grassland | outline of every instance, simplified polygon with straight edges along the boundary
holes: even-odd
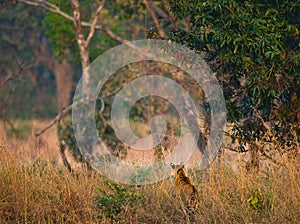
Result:
[[[4,139],[0,143],[0,223],[186,223],[185,215],[174,198],[173,185],[171,178],[158,183],[139,187],[135,186],[129,187],[108,182],[96,172],[83,169],[73,174],[69,172],[61,165],[52,160],[41,159],[37,150],[33,161],[24,161],[21,151],[16,152],[17,144],[10,145]],[[210,166],[206,171],[189,174],[200,190],[201,203],[196,215],[197,223],[297,223],[300,219],[300,158],[287,159],[284,167],[271,167],[263,172],[250,172],[245,170],[241,164],[238,169],[234,170],[221,159]]]

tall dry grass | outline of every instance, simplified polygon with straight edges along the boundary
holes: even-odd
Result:
[[[118,201],[120,209],[112,219],[105,215],[105,207],[97,207],[97,200],[104,196],[99,192],[98,188],[118,198],[118,194],[102,181],[105,179],[95,172],[86,170],[79,171],[75,174],[69,173],[64,167],[56,164],[52,161],[38,160],[28,163],[23,163],[21,154],[14,154],[9,146],[2,142],[0,146],[0,223],[186,223],[186,218],[178,202],[174,199],[173,182],[171,178],[155,184],[138,187],[129,187],[125,196]],[[259,173],[246,171],[242,166],[237,170],[233,170],[221,160],[212,164],[206,171],[189,174],[199,189],[201,200],[200,207],[196,215],[196,223],[298,223],[300,219],[300,158],[288,159],[284,167],[274,167]],[[126,197],[130,197],[134,192],[142,196],[135,205],[126,203]],[[106,206],[114,207],[110,203]]]

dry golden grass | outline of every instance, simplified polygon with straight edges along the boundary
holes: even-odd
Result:
[[[107,184],[103,183],[104,178],[95,172],[86,170],[79,171],[75,174],[71,174],[64,167],[51,161],[41,160],[24,163],[21,152],[17,154],[12,153],[12,149],[4,142],[0,142],[0,223],[186,223],[185,217],[174,197],[173,182],[171,178],[155,184],[138,187],[129,187],[128,192],[141,194],[141,198],[137,204],[126,204],[126,195],[121,201],[121,209],[113,219],[104,215],[104,209],[96,206],[97,198],[102,197],[97,188],[115,194],[113,190],[109,189]],[[211,165],[206,171],[194,173],[190,176],[199,188],[201,200],[200,207],[196,215],[197,223],[297,223],[300,219],[300,158],[289,159],[284,168],[275,167],[263,173],[249,173],[243,168],[234,171],[222,161],[218,161]]]

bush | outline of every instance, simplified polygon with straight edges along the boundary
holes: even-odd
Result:
[[[136,193],[129,191],[129,187],[122,187],[121,185],[104,180],[103,183],[108,186],[108,187],[111,192],[105,191],[106,190],[98,189],[98,190],[100,194],[96,199],[97,206],[100,210],[106,217],[116,221],[120,220],[125,217],[126,212],[129,210],[133,211],[136,210],[138,204],[141,198],[141,194]]]

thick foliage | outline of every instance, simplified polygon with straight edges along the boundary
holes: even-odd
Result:
[[[234,139],[242,139],[248,141],[254,141],[263,137],[267,131],[283,133],[285,127],[289,129],[297,122],[297,115],[299,111],[300,85],[300,69],[299,65],[300,51],[299,37],[300,21],[300,0],[288,1],[243,1],[231,0],[207,1],[171,0],[172,11],[178,19],[185,21],[185,26],[181,26],[170,34],[170,38],[177,42],[184,44],[199,52],[205,52],[205,57],[217,75],[223,87],[225,97],[227,102],[228,116],[229,121],[233,122],[235,131]],[[263,121],[271,123],[269,131]],[[288,139],[286,135],[280,139]],[[295,99],[291,104],[293,94]]]

